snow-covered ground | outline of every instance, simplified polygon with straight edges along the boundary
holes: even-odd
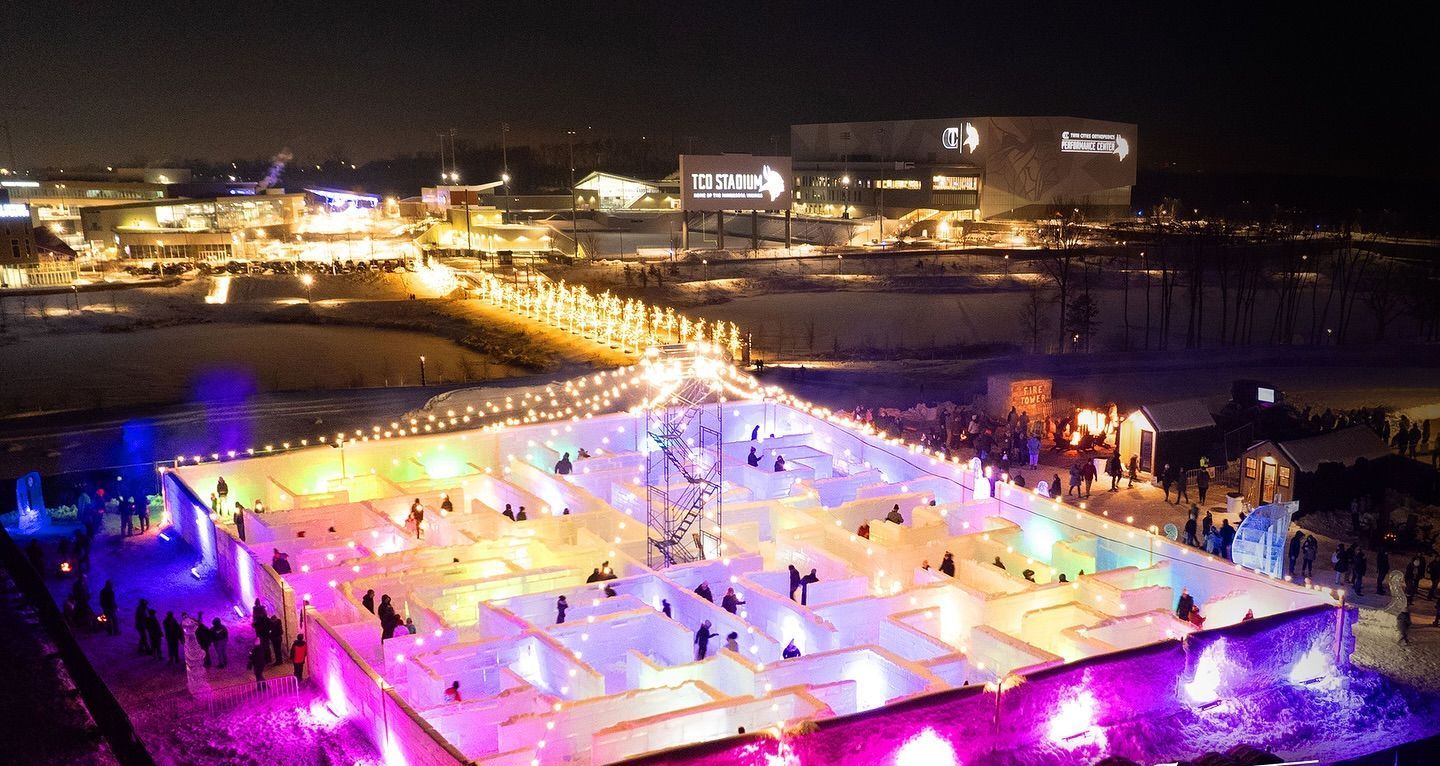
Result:
[[[170,532],[165,540],[154,526],[147,535],[120,538],[114,518],[92,546],[90,585],[92,608],[98,609],[98,593],[107,578],[114,582],[122,630],[118,637],[91,632],[80,635],[82,649],[130,716],[139,736],[159,764],[187,764],[263,766],[299,766],[379,763],[379,754],[360,731],[342,723],[315,701],[314,687],[302,686],[299,697],[276,696],[213,713],[188,693],[183,666],[139,654],[133,622],[137,600],[145,597],[163,621],[166,612],[202,614],[207,623],[218,616],[229,629],[228,667],[208,669],[208,679],[215,689],[254,683],[245,666],[245,652],[254,639],[247,612],[242,618],[212,575],[197,579],[190,571],[197,556]],[[43,536],[45,551],[52,561],[59,533],[74,533],[71,527],[58,526]],[[68,594],[72,579],[51,579],[51,588],[58,602]],[[291,672],[288,664],[270,669],[269,676],[282,676]]]

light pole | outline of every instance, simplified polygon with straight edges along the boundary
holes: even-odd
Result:
[[[510,127],[508,123],[502,122],[501,126],[502,142],[502,171],[501,178],[506,198],[506,202],[504,214],[504,222],[508,223],[510,218],[510,204],[509,195],[511,194],[510,183],[510,175],[508,171],[508,134]]]
[[[311,291],[314,281],[314,277],[310,274],[303,274],[300,279],[306,290],[307,298],[307,305],[312,304],[312,295]]]
[[[426,385],[426,357],[423,355],[419,356],[420,370],[420,384],[422,387]]]
[[[578,216],[577,203],[575,195],[574,160],[573,144],[576,131],[570,130],[567,134],[567,142],[569,153],[569,188],[572,204],[572,242],[574,250],[574,255],[578,258],[580,254],[580,247],[578,241]]]

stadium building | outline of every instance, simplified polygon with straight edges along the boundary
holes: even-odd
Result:
[[[803,215],[842,218],[866,218],[877,214],[919,227],[932,220],[940,228],[952,222],[993,219],[1032,219],[1052,216],[1062,206],[1079,209],[1089,218],[1128,216],[1137,163],[1137,128],[1134,124],[1069,117],[963,117],[959,118],[796,125],[790,128],[795,178],[795,211]]]

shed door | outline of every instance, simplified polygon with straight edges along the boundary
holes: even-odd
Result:
[[[1261,465],[1261,472],[1259,504],[1263,505],[1273,503],[1277,481],[1277,463],[1266,459]]]
[[[1148,473],[1153,471],[1154,455],[1153,457],[1155,436],[1154,431],[1142,429],[1140,433],[1139,464],[1140,471]]]

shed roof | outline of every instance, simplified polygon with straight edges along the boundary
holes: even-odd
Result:
[[[1349,466],[1361,458],[1372,460],[1389,455],[1390,451],[1384,442],[1366,426],[1352,426],[1325,434],[1277,443],[1276,447],[1302,472],[1314,472],[1322,463],[1336,463]]]
[[[1215,427],[1215,421],[1208,407],[1200,399],[1189,399],[1172,402],[1142,405],[1140,409],[1157,431],[1183,431],[1210,428]]]

